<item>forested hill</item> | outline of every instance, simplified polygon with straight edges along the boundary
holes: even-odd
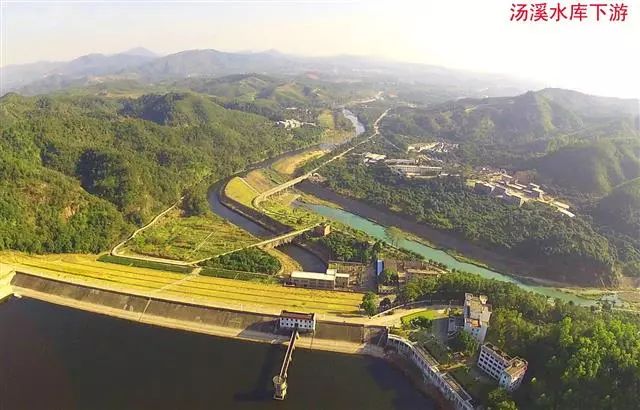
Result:
[[[384,129],[396,134],[412,135],[445,138],[461,142],[470,141],[484,142],[490,144],[503,144],[514,147],[528,145],[532,147],[541,146],[540,141],[550,142],[561,136],[568,138],[574,133],[580,138],[592,138],[603,135],[610,137],[619,136],[638,135],[638,101],[591,96],[568,90],[554,89],[545,89],[537,92],[528,92],[519,96],[478,99],[463,99],[428,108],[399,110],[397,114],[389,116],[384,123]]]
[[[188,188],[205,177],[217,178],[239,169],[250,163],[289,149],[315,142],[318,133],[287,131],[261,116],[223,108],[208,97],[193,93],[172,93],[164,95],[146,95],[134,100],[87,96],[65,96],[24,97],[9,93],[0,100],[0,249],[9,248],[30,251],[67,251],[95,252],[104,249],[135,224],[140,225],[160,209],[175,201]]]
[[[541,182],[559,186],[568,190],[597,195],[605,194],[618,185],[632,179],[640,177],[640,138],[635,136],[630,138],[605,139],[596,141],[582,142],[562,147],[543,156],[530,161],[523,162],[519,168],[531,168],[536,170]]]

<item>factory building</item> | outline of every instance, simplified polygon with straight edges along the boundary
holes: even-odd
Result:
[[[439,175],[442,171],[442,167],[433,166],[413,165],[388,165],[389,169],[394,172],[407,178],[421,177],[430,176],[435,176]]]
[[[297,287],[305,288],[326,289],[344,288],[348,287],[349,281],[349,274],[337,273],[336,269],[327,269],[326,273],[318,272],[312,272],[294,271],[291,275],[291,282]]]

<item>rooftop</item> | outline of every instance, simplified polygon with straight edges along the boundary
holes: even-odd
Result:
[[[307,320],[314,320],[315,318],[315,313],[309,313],[295,312],[283,310],[282,311],[280,315],[282,317],[294,319]]]
[[[519,357],[512,357],[502,350],[494,345],[490,343],[485,343],[482,347],[489,350],[502,359],[507,362],[507,366],[505,367],[504,371],[512,377],[515,377],[526,370],[528,365],[527,361]]]
[[[313,272],[295,271],[291,273],[291,279],[311,279],[318,280],[335,281],[335,273],[331,273]]]

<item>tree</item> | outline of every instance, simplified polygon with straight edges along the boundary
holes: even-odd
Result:
[[[209,205],[206,198],[206,191],[204,191],[199,187],[197,188],[192,188],[187,190],[184,194],[181,206],[184,212],[185,216],[198,216],[206,214],[209,210]]]
[[[380,312],[388,309],[391,308],[392,304],[391,300],[387,297],[386,297],[382,299],[379,305]]]
[[[398,277],[398,272],[392,269],[386,268],[381,272],[380,277],[380,281],[382,284],[389,285],[395,283],[397,283]]]
[[[507,391],[503,388],[499,388],[492,391],[488,394],[487,405],[487,410],[517,410],[517,407],[515,403],[510,397]]]
[[[477,349],[479,345],[476,339],[467,332],[465,331],[459,331],[455,338],[451,342],[451,344],[454,349],[455,350],[464,352],[470,356],[474,354]]]
[[[385,228],[385,235],[387,239],[394,247],[398,247],[399,243],[404,237],[403,233],[400,229],[393,226],[388,226],[390,227]]]
[[[377,297],[375,293],[371,292],[367,292],[363,297],[360,307],[366,312],[368,316],[374,316],[377,312],[377,300],[376,302]]]

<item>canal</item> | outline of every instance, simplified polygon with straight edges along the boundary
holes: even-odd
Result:
[[[271,378],[278,372],[284,352],[284,347],[233,340],[145,325],[32,300],[12,298],[0,305],[0,409],[7,409],[223,409],[419,409],[428,410],[436,408],[434,403],[414,389],[402,374],[383,360],[369,357],[296,349],[289,375],[289,391],[285,402],[274,402]]]

